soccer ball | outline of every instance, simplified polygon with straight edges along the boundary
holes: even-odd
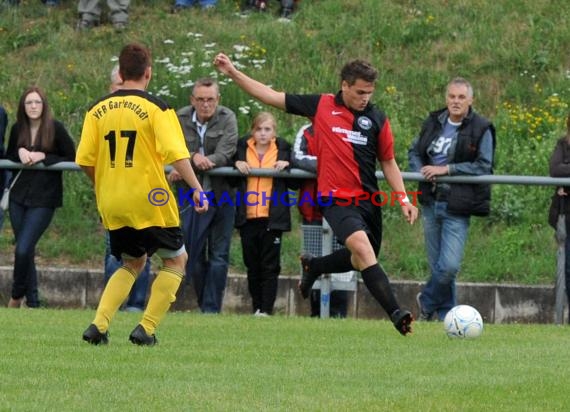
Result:
[[[446,315],[443,322],[444,329],[448,337],[455,338],[477,338],[483,333],[483,321],[481,315],[474,307],[467,305],[459,305],[452,308]]]

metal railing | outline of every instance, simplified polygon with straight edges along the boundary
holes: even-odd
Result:
[[[504,175],[495,175],[465,176],[440,176],[436,179],[440,182],[484,184],[534,185],[545,186],[570,186],[570,178],[556,178],[544,176]],[[79,171],[82,169],[74,162],[61,162],[50,166],[46,166],[41,163],[30,167],[3,158],[0,162],[0,169],[37,169],[69,171]],[[270,169],[263,169],[255,168],[251,170],[251,176],[274,177],[314,178],[316,174],[299,169],[291,169],[287,171],[278,172]],[[207,174],[215,176],[241,176],[241,173],[236,169],[232,167],[220,167],[206,172]],[[409,181],[425,181],[425,178],[420,173],[410,172],[402,172],[403,179]],[[380,180],[384,180],[384,174],[380,171],[376,171],[376,177]],[[170,171],[172,166],[166,166],[165,170]]]
[[[502,175],[467,176],[440,176],[436,179],[440,182],[460,183],[524,185],[553,186],[570,186],[570,178],[556,178],[544,176]],[[555,317],[556,324],[561,324],[563,320],[563,311],[566,298],[565,290],[564,271],[565,256],[564,239],[557,238],[558,245],[557,262]],[[3,158],[0,162],[0,169],[41,169],[59,171],[81,171],[80,167],[75,162],[61,162],[47,167],[41,163],[30,167]],[[270,169],[258,169],[251,169],[250,176],[302,178],[314,178],[315,174],[299,169],[278,172]],[[241,176],[240,172],[232,167],[219,167],[205,173],[216,176]],[[421,173],[407,172],[402,172],[402,176],[405,181],[426,181]],[[380,171],[376,171],[376,178],[384,181],[384,174]],[[165,171],[171,170],[172,166],[166,166]]]

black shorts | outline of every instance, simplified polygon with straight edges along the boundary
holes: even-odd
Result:
[[[347,238],[354,233],[360,230],[365,231],[371,243],[376,255],[378,255],[381,245],[382,237],[382,211],[381,207],[374,205],[369,201],[359,201],[358,206],[353,203],[348,204],[347,199],[333,199],[331,202],[328,198],[323,198],[323,204],[327,205],[322,207],[323,215],[332,229],[337,238],[340,243],[344,244]]]
[[[149,257],[160,249],[159,255],[166,258],[180,255],[184,245],[183,236],[180,227],[171,227],[167,228],[157,227],[151,227],[143,229],[135,229],[131,227],[124,227],[119,229],[109,231],[111,254],[120,260],[122,254],[127,255],[133,258],[137,258],[142,256],[146,253]]]

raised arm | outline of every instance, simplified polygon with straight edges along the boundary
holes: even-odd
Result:
[[[276,91],[264,84],[251,78],[236,68],[227,55],[220,53],[214,58],[214,65],[216,66],[217,70],[229,77],[245,92],[261,102],[279,109],[285,110],[285,93]]]

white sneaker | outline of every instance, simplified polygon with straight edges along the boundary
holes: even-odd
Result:
[[[270,315],[264,312],[262,312],[258,309],[254,314],[255,317],[269,317]]]

